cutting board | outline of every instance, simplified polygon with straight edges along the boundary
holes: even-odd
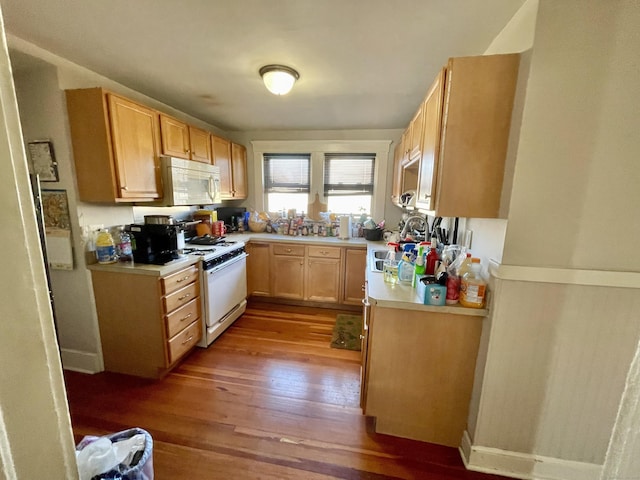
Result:
[[[327,206],[325,203],[321,203],[319,199],[319,195],[317,192],[315,195],[315,202],[309,203],[308,208],[308,217],[313,220],[317,221],[321,220],[319,213],[327,211]]]

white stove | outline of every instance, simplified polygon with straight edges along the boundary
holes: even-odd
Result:
[[[198,346],[206,348],[232,324],[246,309],[247,286],[246,281],[246,261],[245,244],[241,241],[229,241],[223,238],[207,237],[196,237],[185,244],[183,252],[192,255],[197,255],[201,257],[200,268],[202,292],[202,302],[203,336]]]

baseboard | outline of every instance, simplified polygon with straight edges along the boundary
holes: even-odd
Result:
[[[102,361],[98,354],[63,348],[61,351],[61,357],[62,365],[65,370],[68,370],[92,374],[97,373],[103,370]]]
[[[466,468],[470,470],[526,480],[599,480],[602,469],[601,465],[566,460],[550,457],[528,454],[472,445],[469,434],[465,430],[459,451]]]

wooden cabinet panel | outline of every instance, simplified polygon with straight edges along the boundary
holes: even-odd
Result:
[[[202,328],[199,321],[196,320],[175,336],[168,341],[168,356],[170,365],[174,363],[195,346],[200,339],[202,334]]]
[[[273,254],[276,255],[297,256],[301,257],[305,255],[305,248],[303,245],[287,244],[281,244],[277,243],[273,245]]]
[[[231,149],[231,142],[223,138],[212,135],[211,139],[212,141],[213,164],[220,168],[221,199],[232,199],[233,195]]]
[[[409,130],[410,133],[408,150],[409,162],[415,160],[419,160],[421,155],[422,139],[424,127],[423,123],[424,115],[424,103],[421,103],[411,122]]]
[[[292,256],[275,254],[272,257],[271,269],[272,273],[272,292],[273,296],[278,297],[301,300],[304,298],[304,271],[305,267],[304,256]]]
[[[337,259],[341,258],[341,248],[337,247],[317,246],[308,246],[307,250],[309,257],[328,258]]]
[[[345,253],[344,286],[343,303],[356,305],[361,303],[364,296],[363,290],[365,282],[366,259],[367,249],[354,249],[346,248]]]
[[[247,263],[247,273],[248,295],[263,296],[271,296],[271,279],[270,270],[271,256],[270,245],[267,243],[262,243],[251,241],[245,247],[248,254]]]
[[[162,290],[165,295],[169,294],[197,280],[198,272],[198,267],[194,265],[186,269],[168,276],[161,279]]]
[[[367,415],[376,416],[376,432],[388,434],[455,447],[459,446],[466,425],[483,317],[427,312],[421,312],[372,306],[369,326],[368,355],[365,402]]]
[[[339,258],[329,258],[309,257],[307,260],[307,266],[305,276],[305,290],[304,299],[311,301],[338,303],[340,300],[340,279],[341,281],[340,269],[341,263]]]
[[[193,283],[164,297],[163,301],[164,303],[165,311],[169,312],[187,303],[195,298],[199,295],[199,283]]]
[[[419,166],[416,206],[428,210],[433,210],[434,206],[437,168],[437,159],[439,154],[441,133],[442,117],[442,104],[444,92],[445,78],[446,69],[442,69],[440,73],[431,86],[427,94],[424,104],[424,129],[422,149],[422,156]]]
[[[402,152],[402,144],[401,142],[395,147],[394,152],[393,179],[391,200],[393,204],[398,205],[400,204],[400,197],[403,192],[403,175]]]
[[[247,165],[246,148],[242,145],[232,143],[231,147],[232,151],[232,168],[233,190],[233,199],[246,199],[248,194],[247,183]]]
[[[189,128],[187,124],[164,114],[160,114],[160,119],[162,138],[162,151],[164,155],[177,157],[186,159],[190,159],[189,138]]]
[[[197,161],[209,164],[212,163],[212,156],[210,136],[209,132],[189,125],[189,133],[190,155],[191,160]]]
[[[88,202],[111,203],[152,201],[162,197],[159,162],[160,144],[160,136],[158,114],[153,110],[99,88],[66,90],[67,107],[77,182],[79,199]]]
[[[172,337],[194,321],[200,318],[200,304],[199,299],[195,299],[166,315],[167,335],[168,339]]]

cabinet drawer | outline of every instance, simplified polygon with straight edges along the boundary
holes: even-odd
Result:
[[[330,258],[339,259],[341,256],[341,248],[337,247],[315,246],[308,246],[308,257]]]
[[[169,363],[172,364],[185,354],[188,351],[200,340],[202,333],[202,327],[200,322],[196,320],[168,341],[168,345]]]
[[[200,318],[200,302],[198,297],[183,306],[175,310],[166,316],[167,333],[167,337],[171,338],[185,327],[194,321]]]
[[[273,244],[273,251],[274,255],[300,256],[304,256],[304,245],[295,245],[287,244],[285,245],[281,244]]]
[[[168,295],[163,298],[164,308],[165,313],[169,313],[181,306],[191,301],[199,295],[199,283],[193,283]]]
[[[161,279],[162,287],[162,291],[165,296],[195,281],[198,275],[198,267],[194,265]]]

